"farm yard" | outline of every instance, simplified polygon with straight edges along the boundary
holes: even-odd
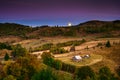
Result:
[[[59,58],[55,58],[59,60],[60,60],[65,63],[77,66],[77,67],[84,66],[89,66],[101,61],[102,61],[102,56],[101,55],[91,54],[89,58],[82,58],[79,62],[77,61],[72,60],[72,57],[74,56],[63,57]]]

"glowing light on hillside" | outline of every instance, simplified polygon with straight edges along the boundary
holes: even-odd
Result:
[[[69,21],[68,26],[72,26],[72,22],[71,24]]]

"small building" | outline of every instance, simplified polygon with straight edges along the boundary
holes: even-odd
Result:
[[[74,60],[72,61],[77,61],[77,62],[82,60],[82,57],[78,55],[74,56],[72,59]]]
[[[82,58],[90,58],[90,55],[86,55]]]

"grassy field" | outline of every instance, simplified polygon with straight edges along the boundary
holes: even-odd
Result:
[[[120,64],[119,60],[120,62],[120,44],[116,44],[118,45],[112,45],[112,47],[108,48],[104,47],[102,50],[98,48],[94,51],[93,52],[94,54],[98,54],[102,56],[103,56],[103,60],[95,64],[91,65],[91,68],[95,71],[97,72],[101,67],[102,66],[108,66],[111,70],[112,72],[116,73],[115,70]]]

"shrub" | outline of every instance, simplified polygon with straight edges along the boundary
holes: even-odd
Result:
[[[54,60],[52,56],[49,52],[44,52],[41,56],[43,60],[43,63],[49,66],[53,66]]]
[[[42,51],[43,50],[48,50],[54,45],[52,43],[49,43],[45,44],[40,47]]]
[[[46,68],[48,69],[44,69],[34,75],[31,80],[57,80],[57,76],[55,75],[51,69],[52,68]]]
[[[62,43],[55,44],[57,45],[55,46],[61,47],[70,46],[75,45],[73,46],[77,46],[87,41],[84,39],[81,40],[75,40]]]
[[[118,80],[118,78],[113,75],[115,74],[112,74],[110,69],[106,66],[101,68],[100,67],[99,74],[99,80]]]
[[[50,53],[51,52],[54,54],[59,54],[69,52],[63,48],[54,47],[50,49]]]
[[[76,66],[69,64],[63,63],[62,61],[62,69],[60,70],[66,71],[72,73],[74,73],[76,70]]]
[[[97,47],[102,46],[102,43],[98,43],[97,46]]]
[[[54,60],[54,65],[53,65],[55,69],[60,70],[61,70],[62,66],[62,62],[59,60]]]
[[[84,66],[82,67],[77,69],[76,76],[79,80],[83,80],[90,79],[95,80],[95,74],[93,70],[88,66]]]
[[[111,47],[111,46],[109,39],[106,43],[106,47]]]
[[[28,53],[26,48],[24,48],[19,44],[17,44],[17,45],[13,47],[12,56],[15,58],[20,56],[24,56]]]
[[[75,46],[72,46],[70,49],[70,51],[75,51]]]
[[[5,49],[12,50],[12,48],[9,44],[5,43],[0,43],[0,49]]]

